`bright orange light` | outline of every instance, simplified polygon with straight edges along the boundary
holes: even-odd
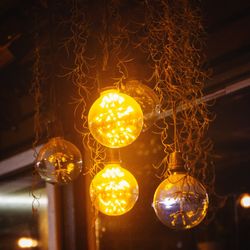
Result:
[[[100,97],[96,100],[90,109],[88,116],[88,123],[90,131],[94,138],[101,144],[107,147],[112,148],[118,148],[126,146],[130,144],[137,139],[142,129],[143,125],[143,114],[140,105],[131,97],[125,94],[121,93],[117,89],[113,89],[102,92]]]
[[[105,168],[96,175],[93,179],[90,186],[90,193],[91,199],[96,208],[101,212],[107,215],[114,216],[121,215],[127,212],[132,209],[138,197],[138,185],[136,180],[130,172],[123,168],[117,163],[112,164],[106,164]]]
[[[240,199],[240,205],[244,208],[250,208],[250,195],[248,194],[243,194]]]
[[[23,237],[19,239],[18,242],[18,246],[21,248],[30,248],[37,247],[38,245],[38,241],[34,239],[26,237]]]

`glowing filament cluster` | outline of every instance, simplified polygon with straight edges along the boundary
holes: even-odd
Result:
[[[59,176],[63,179],[68,178],[66,177],[71,178],[69,177],[68,177],[74,169],[75,165],[73,162],[74,159],[73,155],[68,155],[64,153],[60,152],[56,152],[55,154],[49,156],[48,159],[49,162],[55,166],[54,174]]]
[[[105,168],[96,175],[92,181],[90,187],[90,193],[91,199],[96,208],[101,212],[107,215],[113,215],[111,216],[121,215],[129,211],[134,205],[138,197],[138,185],[136,180],[130,172],[123,168],[117,163],[112,164],[106,164]]]
[[[205,189],[199,181],[192,177],[186,174],[179,173],[175,173],[171,175],[159,185],[155,193],[153,202],[153,206],[157,216],[161,222],[171,228],[178,229],[186,229],[191,228],[199,224],[203,220],[206,215],[208,206],[208,197]]]
[[[90,109],[88,117],[88,122],[90,131],[94,138],[100,143],[105,146],[112,148],[118,148],[126,146],[132,143],[139,135],[142,129],[143,123],[143,114],[140,105],[131,97],[125,94],[121,93],[113,89],[102,92],[100,97],[94,103]]]

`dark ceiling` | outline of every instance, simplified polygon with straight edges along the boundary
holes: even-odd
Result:
[[[46,1],[24,1],[12,0],[10,1],[1,1],[0,6],[0,80],[1,87],[0,110],[1,115],[0,130],[1,142],[0,146],[1,152],[0,158],[3,159],[16,153],[31,146],[33,139],[33,118],[34,110],[33,105],[34,101],[29,92],[31,85],[35,28],[34,23],[34,11],[47,7]],[[250,78],[250,35],[249,31],[250,25],[250,6],[249,1],[213,1],[201,1],[203,13],[204,25],[207,31],[207,46],[205,52],[207,56],[207,65],[213,71],[212,75],[207,82],[205,92],[210,93],[243,80]],[[209,133],[214,140],[216,150],[221,159],[220,164],[223,168],[228,166],[231,170],[234,164],[240,165],[249,163],[249,124],[250,124],[248,112],[249,103],[249,87],[220,98],[211,109],[218,116],[211,126]]]
[[[206,48],[207,66],[212,69],[212,75],[206,83],[205,93],[211,93],[242,81],[248,81],[248,86],[217,99],[211,109],[216,115],[215,121],[210,126],[209,135],[214,141],[216,156],[215,162],[216,172],[216,188],[219,193],[224,194],[250,192],[250,116],[249,111],[250,101],[250,0],[229,1],[225,0],[206,0],[201,2],[205,28],[207,32],[207,44]],[[35,27],[31,17],[35,8],[47,8],[46,0],[35,1],[27,0],[1,0],[0,5],[0,130],[0,160],[4,159],[26,149],[30,148],[34,139],[33,127],[34,101],[29,92],[31,85]],[[108,226],[112,232],[112,222]],[[104,241],[109,241],[108,236]],[[163,239],[158,235],[159,240]]]

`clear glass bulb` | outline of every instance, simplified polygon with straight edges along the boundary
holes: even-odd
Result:
[[[127,170],[121,167],[119,163],[110,163],[105,165],[104,169],[99,172],[93,179],[90,186],[90,196],[93,203],[96,208],[97,209],[104,214],[112,216],[116,216],[124,214],[132,209],[138,198],[139,192],[138,185],[136,180],[134,176]]]
[[[208,196],[206,190],[200,182],[194,178],[186,174],[182,173],[176,173],[176,172],[172,174],[159,185],[155,192],[153,202],[153,207],[157,216],[162,223],[171,228],[176,229],[188,229],[196,226],[203,220],[206,215],[208,206]]]
[[[65,184],[69,183],[77,177],[80,173],[82,169],[82,159],[81,154],[77,147],[68,141],[67,141],[60,137],[56,137],[49,140],[48,143],[43,146],[39,152],[36,162],[36,168],[41,178],[50,183],[57,184]]]
[[[89,129],[94,138],[101,144],[107,147],[112,148],[118,148],[126,146],[130,144],[137,139],[142,129],[143,125],[143,114],[140,105],[131,97],[125,94],[121,93],[115,89],[110,89],[112,90],[107,90],[101,93],[101,95],[94,103],[90,109],[88,116],[88,121]]]
[[[129,80],[131,81],[126,81],[126,82],[122,87],[123,92],[129,95],[135,99],[139,104],[143,112],[144,119],[143,126],[143,131],[145,131],[149,128],[159,119],[161,106],[160,101],[157,95],[154,91],[154,90],[137,80]]]

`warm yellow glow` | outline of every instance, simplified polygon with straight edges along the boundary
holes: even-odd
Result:
[[[143,125],[143,114],[140,106],[133,98],[114,89],[113,89],[102,92],[100,97],[96,100],[90,109],[88,116],[88,123],[90,131],[93,136],[98,142],[107,147],[114,148],[118,148],[126,146],[132,143],[139,135],[142,129]]]
[[[96,175],[93,179],[90,186],[90,193],[91,199],[95,207],[101,212],[107,215],[115,216],[124,214],[125,213],[132,209],[138,197],[138,185],[136,180],[130,172],[123,168],[117,163],[112,164],[106,164],[105,168]]]
[[[250,195],[248,194],[243,194],[240,199],[240,205],[244,208],[250,208]]]
[[[154,195],[153,206],[156,214],[160,221],[170,228],[179,229],[186,229],[191,228],[199,224],[203,220],[206,215],[208,206],[208,197],[205,189],[199,181],[192,177],[188,175],[181,173],[175,173],[171,175],[159,185]]]
[[[38,245],[38,241],[34,239],[26,237],[23,237],[19,239],[18,242],[18,246],[21,248],[30,248],[37,247]]]

